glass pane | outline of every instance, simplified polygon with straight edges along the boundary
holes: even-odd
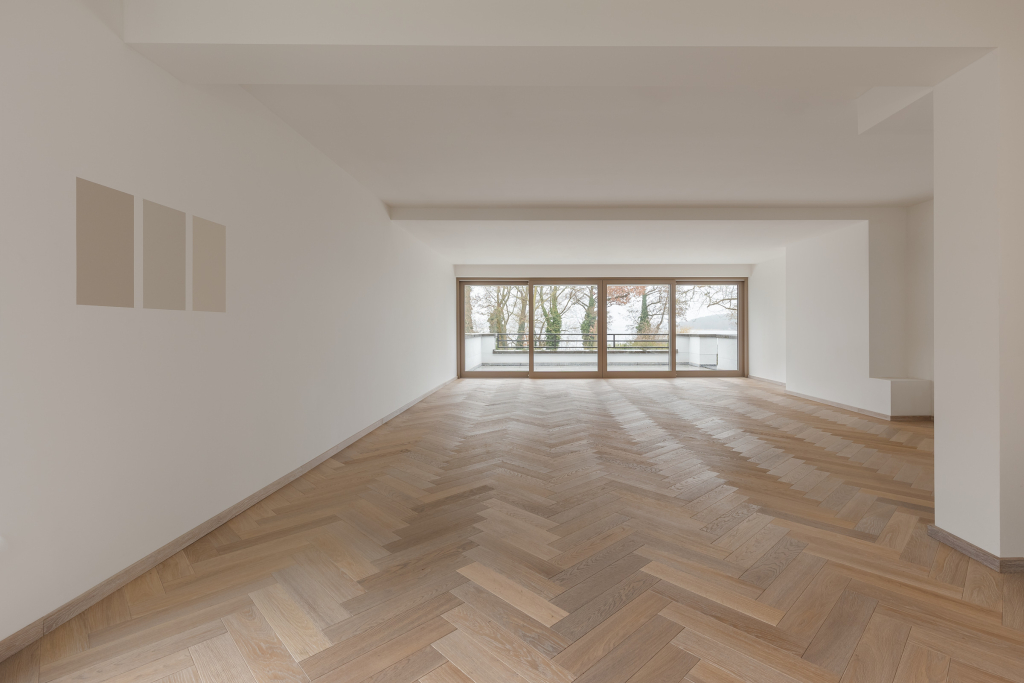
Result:
[[[734,284],[678,285],[676,292],[676,371],[723,370],[738,370],[737,318],[738,304],[738,286]]]
[[[671,369],[669,358],[669,327],[670,285],[641,285],[608,285],[607,296],[607,331],[608,371],[667,371]]]
[[[463,294],[464,316],[464,359],[466,371],[527,371],[529,367],[529,347],[527,323],[528,315],[528,285],[476,285],[466,284]]]
[[[598,370],[597,335],[597,313],[598,285],[534,285],[534,372],[581,372]]]

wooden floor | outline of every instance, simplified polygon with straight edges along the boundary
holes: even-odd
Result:
[[[724,683],[862,682],[883,683],[1024,681],[1024,575],[1000,575],[927,537],[926,525],[933,521],[931,423],[890,423],[787,396],[772,385],[751,380],[686,378],[641,380],[462,380],[440,391],[1,665],[0,680],[161,683],[284,681],[423,683],[661,682]]]

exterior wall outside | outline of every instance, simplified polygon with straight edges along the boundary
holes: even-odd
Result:
[[[733,370],[738,369],[737,338],[708,334],[677,335],[676,344],[677,364],[684,363],[695,369],[702,366],[714,366],[718,369]]]
[[[464,334],[464,343],[465,365],[464,370],[471,370],[482,364],[483,360],[483,351],[484,335],[478,334]],[[493,337],[491,337],[491,347],[493,350]]]
[[[736,338],[718,338],[717,341],[718,352],[717,367],[721,369],[738,369],[738,346]]]

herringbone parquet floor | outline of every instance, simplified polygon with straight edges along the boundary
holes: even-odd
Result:
[[[160,683],[286,681],[411,683],[678,682],[705,683],[1024,682],[1024,575],[999,575],[925,535],[933,516],[931,423],[889,423],[785,395],[773,386],[749,380],[688,378],[672,380],[463,380],[444,389],[0,665],[2,681]]]

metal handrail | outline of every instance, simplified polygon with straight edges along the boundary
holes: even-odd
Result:
[[[526,352],[529,347],[529,340],[528,333],[521,334],[515,333],[495,333],[496,339],[496,348],[503,349],[521,349]]]
[[[566,349],[577,348],[581,349],[592,348],[596,349],[597,343],[597,333],[557,333],[557,335],[547,332],[534,335],[534,348],[543,350]],[[552,343],[551,336],[557,336],[557,340]]]
[[[609,349],[618,349],[625,350],[639,348],[647,350],[669,350],[669,335],[664,333],[612,333],[607,335],[607,344]],[[583,348],[596,348],[598,344],[598,335],[594,333],[545,333],[534,335],[534,348],[544,350]],[[496,346],[500,348],[526,348],[520,342],[518,336],[505,333],[497,333],[498,338]],[[516,340],[506,339],[514,336]]]
[[[669,351],[669,334],[663,333],[609,333],[607,337],[607,348],[614,350],[629,350],[636,349]],[[598,339],[596,333],[558,333],[554,335],[546,332],[534,336],[534,349],[545,350],[596,349]],[[496,336],[495,348],[503,350],[520,350],[526,352],[529,348],[528,334],[515,333],[483,333]],[[677,333],[676,337],[703,336],[728,337],[720,333],[698,333]],[[555,341],[550,338],[557,335]]]
[[[654,333],[634,333],[618,334],[614,333],[608,335],[608,349],[623,347],[631,348],[640,347],[647,349],[658,349],[669,350],[669,341],[668,334]],[[626,337],[627,341],[619,342],[618,337]]]

